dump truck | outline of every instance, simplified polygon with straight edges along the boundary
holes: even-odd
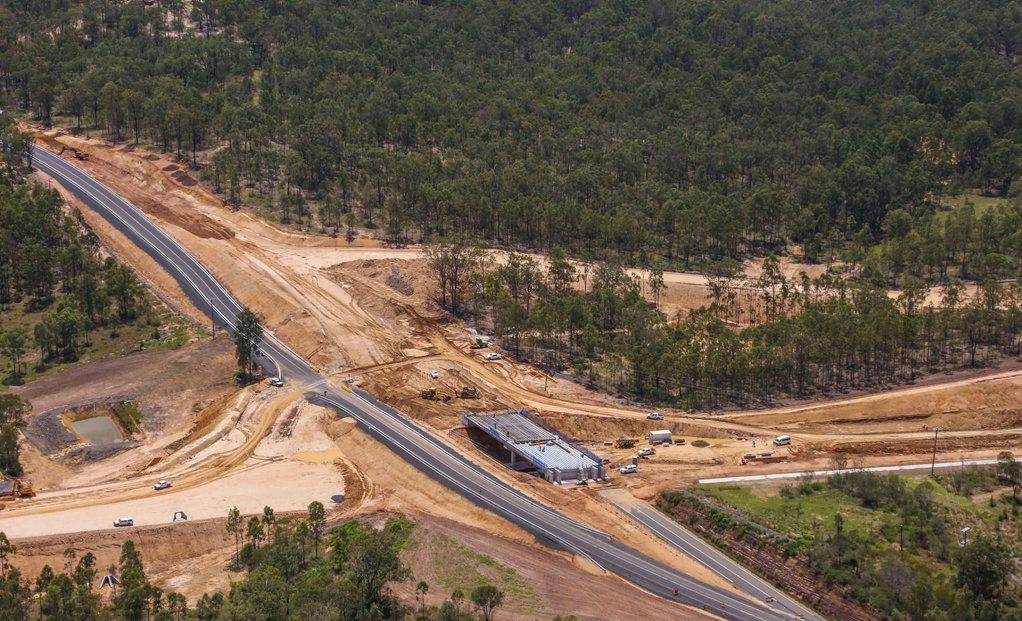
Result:
[[[446,402],[450,400],[451,396],[439,391],[435,388],[431,388],[420,391],[420,397],[429,400]]]
[[[460,388],[457,397],[463,399],[476,399],[480,398],[480,392],[477,387],[473,386],[464,386]]]

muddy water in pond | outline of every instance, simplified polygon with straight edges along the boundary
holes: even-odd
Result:
[[[77,434],[90,443],[96,445],[109,444],[122,441],[123,436],[119,429],[112,419],[106,416],[96,416],[89,418],[83,419],[72,422],[72,426]]]

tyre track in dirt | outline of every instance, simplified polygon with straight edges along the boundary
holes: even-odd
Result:
[[[233,471],[243,471],[242,465],[252,457],[257,447],[270,432],[284,409],[302,397],[301,393],[293,392],[275,398],[263,407],[259,423],[241,446],[227,453],[213,455],[198,463],[189,465],[182,470],[171,473],[160,471],[159,476],[151,478],[145,475],[133,478],[128,481],[121,481],[85,488],[65,490],[51,494],[43,493],[29,504],[17,505],[4,510],[4,517],[25,516],[114,503],[118,502],[152,498],[152,485],[156,480],[173,475],[175,492],[196,488],[216,480]],[[142,486],[123,489],[129,483],[138,483]]]
[[[222,202],[200,184],[186,187],[161,169],[170,161],[155,155],[143,157],[65,135],[58,140],[47,138],[48,143],[88,147],[95,156],[80,164],[157,217],[169,228],[177,229],[182,240],[194,252],[249,305],[265,316],[267,330],[290,342],[329,372],[369,370],[377,365],[404,365],[419,361],[404,355],[399,345],[402,336],[359,305],[345,287],[335,282],[328,271],[331,266],[317,253],[315,262],[303,256],[309,252],[328,253],[338,243],[330,238],[299,233],[268,222],[245,211],[226,211]],[[345,275],[372,289],[412,316],[437,352],[435,359],[456,363],[499,393],[528,407],[568,414],[614,418],[643,418],[642,410],[591,401],[583,404],[543,394],[519,382],[522,374],[508,364],[486,365],[450,342],[436,323],[383,289],[383,284],[349,273]],[[863,404],[901,394],[922,394],[933,389],[989,381],[986,376],[824,402],[707,416],[664,412],[669,420],[715,428],[734,435],[770,436],[779,431],[818,441],[850,438],[875,441],[893,437],[912,437],[911,433],[825,433],[793,428],[790,422],[756,423],[757,418],[770,415],[820,412],[849,403]],[[239,277],[239,266],[248,266],[261,278]],[[700,281],[701,275],[680,274],[677,279],[690,284]],[[210,229],[228,228],[232,235],[208,235]],[[1015,427],[985,433],[1009,434],[1020,429]],[[1004,378],[1022,376],[1022,370],[1004,374]],[[969,431],[946,431],[947,438]],[[201,221],[200,231],[193,233],[196,221]],[[164,203],[153,200],[157,191]],[[305,307],[299,312],[283,310]]]
[[[345,273],[345,278],[349,278],[387,300],[410,317],[419,334],[425,336],[436,353],[425,358],[415,358],[365,368],[346,370],[341,374],[367,373],[416,365],[425,360],[442,360],[456,364],[467,374],[476,378],[478,382],[526,407],[553,412],[609,419],[629,418],[644,421],[646,412],[640,409],[591,403],[583,404],[540,393],[516,381],[526,375],[511,360],[496,364],[484,362],[450,341],[444,331],[444,321],[423,316],[415,306],[402,301],[385,286],[371,279],[357,274]],[[791,429],[789,425],[766,426],[740,422],[742,417],[828,409],[839,405],[866,402],[899,394],[927,391],[1022,376],[1021,370],[957,381],[953,383],[907,389],[903,392],[869,395],[820,404],[716,416],[690,416],[664,412],[666,421],[708,427],[739,435],[769,436]],[[857,446],[863,442],[896,441],[922,441],[932,437],[932,431],[830,433],[797,431],[792,428],[792,434],[803,440],[827,444]],[[950,430],[942,432],[941,437],[968,439],[971,445],[977,437],[991,437],[990,445],[999,446],[998,438],[1009,439],[1022,432],[1022,426],[1001,429],[981,430]]]

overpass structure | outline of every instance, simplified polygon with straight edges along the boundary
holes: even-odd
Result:
[[[536,468],[547,481],[558,484],[576,481],[599,480],[605,478],[603,460],[590,451],[573,443],[539,419],[524,410],[483,414],[467,413],[462,417],[466,428],[480,429],[510,454],[509,466],[514,469]]]

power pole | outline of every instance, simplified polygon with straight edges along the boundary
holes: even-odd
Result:
[[[931,464],[931,477],[935,475],[935,458],[937,446],[937,438],[938,434],[941,429],[940,427],[934,427],[934,435],[933,450]]]

